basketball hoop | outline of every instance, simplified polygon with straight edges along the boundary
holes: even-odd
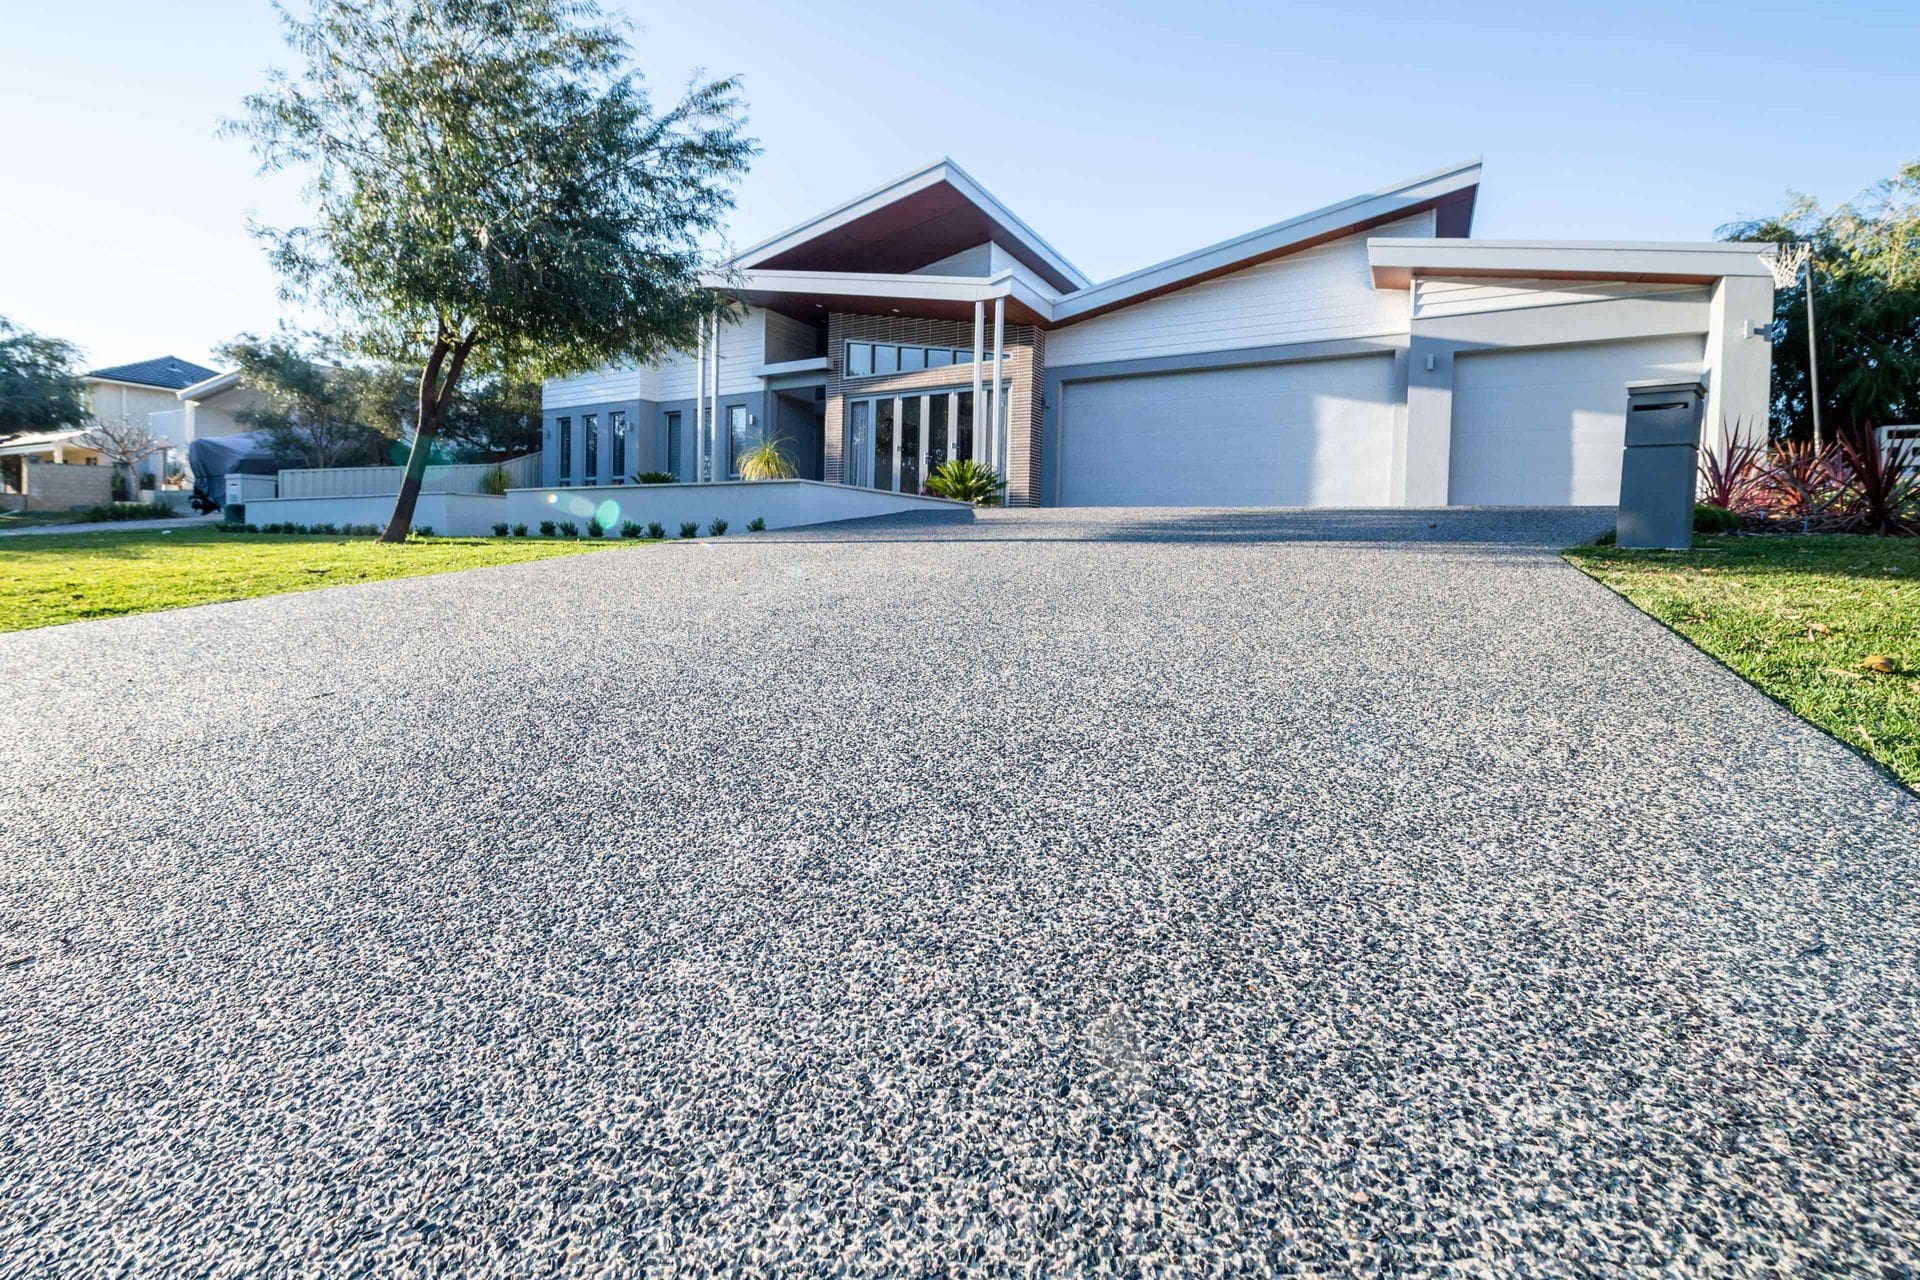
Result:
[[[1806,241],[1781,244],[1773,255],[1763,253],[1758,255],[1770,272],[1777,288],[1786,288],[1794,282],[1810,257],[1811,245]]]

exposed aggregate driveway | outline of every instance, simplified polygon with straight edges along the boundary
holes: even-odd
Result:
[[[596,554],[0,636],[0,946],[0,1275],[237,1277],[1009,1274],[1914,1275],[1920,1267],[1920,801],[1559,561],[1551,550],[1606,523],[1567,514],[999,513],[971,526],[897,522]]]

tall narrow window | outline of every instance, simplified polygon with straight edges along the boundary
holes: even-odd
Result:
[[[623,484],[626,478],[628,417],[624,410],[609,413],[610,468],[612,484]]]
[[[594,414],[582,415],[584,442],[584,470],[583,483],[591,485],[598,479],[599,442],[598,437],[598,415]]]
[[[571,481],[572,435],[572,421],[570,417],[561,417],[556,420],[556,430],[558,454],[557,483],[562,486],[569,485]]]
[[[726,408],[729,449],[729,477],[739,479],[739,458],[751,447],[747,435],[747,413],[745,405],[731,405]]]
[[[677,477],[685,475],[683,457],[682,416],[680,412],[674,411],[666,414],[666,438],[667,461],[664,469],[672,473]]]

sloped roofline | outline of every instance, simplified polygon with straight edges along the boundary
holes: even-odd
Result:
[[[1241,268],[1368,225],[1373,225],[1473,192],[1480,182],[1482,159],[1477,157],[1278,222],[1125,274],[1064,297],[1055,307],[1056,323],[1069,323]]]
[[[996,222],[1015,234],[1025,247],[1083,290],[1092,283],[1088,277],[952,160],[946,156],[745,249],[730,261],[737,268],[749,268],[905,197],[944,181]]]

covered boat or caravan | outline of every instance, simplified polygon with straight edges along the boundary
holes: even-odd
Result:
[[[188,456],[195,486],[192,503],[196,510],[207,511],[219,510],[228,504],[227,479],[229,475],[276,475],[281,465],[270,447],[268,432],[254,432],[196,439],[189,445]]]

